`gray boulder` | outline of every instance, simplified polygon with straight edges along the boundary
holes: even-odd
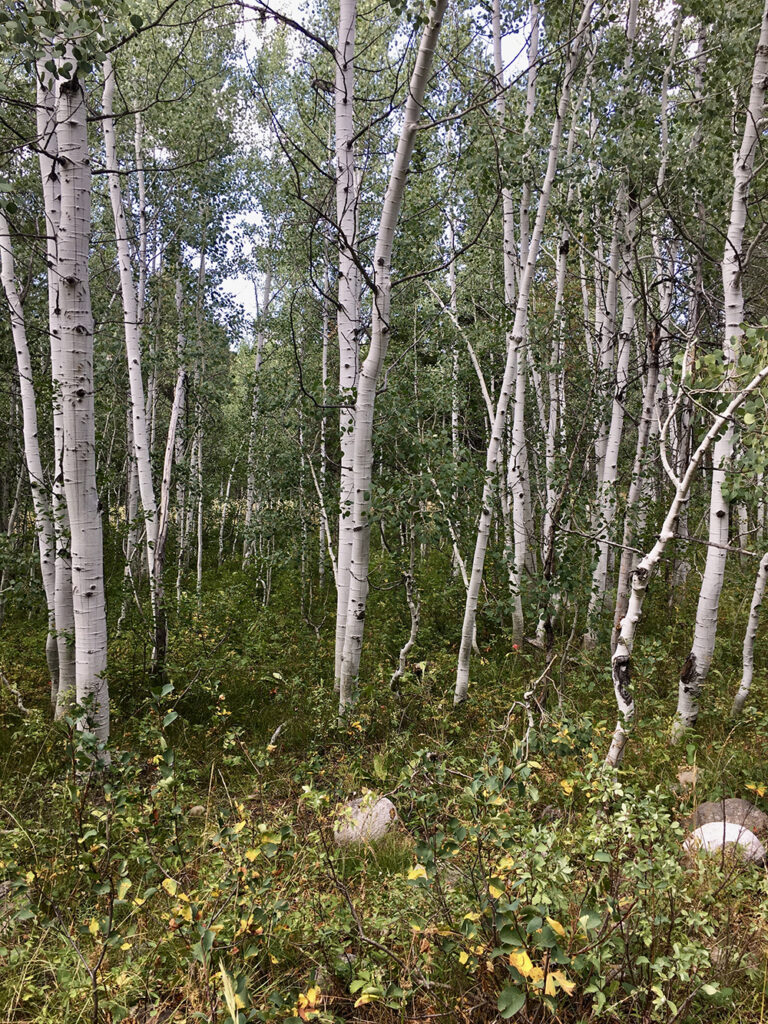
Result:
[[[747,828],[739,824],[722,820],[708,822],[696,828],[684,844],[684,849],[688,852],[715,852],[726,846],[733,846],[737,848],[746,861],[764,863],[766,856],[766,851],[759,839]]]
[[[759,837],[768,837],[768,816],[749,801],[737,798],[729,798],[722,800],[705,802],[699,805],[692,818],[690,824],[691,830],[712,822],[730,822],[744,827],[754,834]]]
[[[398,818],[394,804],[387,798],[369,792],[342,805],[337,811],[333,832],[335,841],[338,846],[345,846],[356,843],[373,843],[382,839],[390,830]]]

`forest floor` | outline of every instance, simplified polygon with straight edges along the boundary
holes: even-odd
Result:
[[[560,637],[550,671],[526,709],[522,696],[546,669],[545,654],[527,643],[516,649],[502,625],[483,622],[468,702],[453,709],[457,606],[450,594],[425,600],[422,633],[398,692],[388,682],[407,632],[401,594],[378,595],[370,616],[361,695],[351,715],[340,723],[330,673],[333,640],[330,596],[322,614],[296,615],[297,594],[278,588],[268,608],[254,605],[248,577],[223,573],[209,579],[201,615],[190,601],[173,630],[166,680],[151,680],[146,632],[138,616],[111,643],[112,765],[96,772],[72,722],[51,723],[44,659],[44,622],[10,615],[0,631],[0,668],[29,711],[23,714],[7,684],[0,697],[0,1021],[20,1022],[343,1021],[667,1021],[764,1021],[768,967],[768,887],[765,870],[723,857],[686,859],[682,853],[686,822],[697,802],[735,795],[766,806],[768,713],[765,672],[758,672],[750,704],[737,727],[727,717],[738,674],[743,608],[725,608],[702,721],[685,743],[669,747],[669,727],[693,609],[650,605],[635,654],[639,717],[620,773],[602,767],[615,717],[606,642],[590,653]],[[368,791],[390,797],[400,817],[383,844],[340,850],[333,840],[337,804]],[[679,784],[682,769],[692,769],[692,784]]]

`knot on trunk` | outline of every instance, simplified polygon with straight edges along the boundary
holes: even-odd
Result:
[[[629,655],[623,655],[615,658],[613,664],[613,675],[614,683],[617,693],[624,705],[630,706],[632,704],[631,681],[631,659]]]
[[[649,570],[642,566],[635,569],[632,574],[633,581],[638,587],[643,588],[647,587],[649,576]]]
[[[697,658],[695,654],[691,652],[685,662],[680,674],[680,682],[685,692],[687,693],[691,684],[695,679],[696,675],[697,662]]]

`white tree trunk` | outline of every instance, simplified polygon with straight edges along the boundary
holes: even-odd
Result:
[[[123,589],[123,600],[116,631],[121,632],[131,602],[137,594],[136,581],[134,577],[134,559],[140,536],[137,521],[137,516],[139,505],[139,487],[132,433],[132,420],[129,394],[128,409],[126,421],[127,457],[126,488],[126,499],[125,503],[127,532],[124,553],[125,559]]]
[[[768,552],[761,559],[756,578],[747,626],[743,642],[742,663],[742,677],[740,685],[732,705],[732,716],[735,718],[739,716],[749,695],[754,671],[754,646],[758,628],[760,611],[768,582]]]
[[[147,564],[154,621],[155,595],[154,553],[157,537],[157,509],[153,482],[142,370],[141,343],[141,326],[143,315],[143,276],[140,269],[140,287],[137,293],[132,269],[128,227],[123,206],[113,109],[115,78],[111,61],[108,57],[104,64],[103,110],[102,123],[110,198],[114,222],[124,321],[124,329],[130,391],[133,451],[144,518]]]
[[[626,212],[620,283],[623,315],[619,338],[611,419],[603,456],[603,470],[598,493],[597,521],[599,532],[598,559],[593,573],[585,639],[588,644],[593,644],[596,638],[595,631],[604,602],[608,576],[610,540],[617,507],[616,483],[618,474],[619,452],[623,433],[624,415],[629,379],[631,343],[635,325],[635,297],[633,293],[631,277],[634,259],[636,226],[638,207],[629,207]],[[630,203],[626,196],[623,202]]]
[[[77,77],[59,84],[56,108],[59,171],[61,179],[61,215],[58,237],[57,279],[60,314],[57,323],[61,355],[60,380],[64,440],[63,453],[64,488],[70,524],[72,564],[76,670],[76,697],[79,705],[90,702],[85,724],[101,743],[106,743],[109,735],[109,701],[107,679],[107,639],[101,517],[95,470],[95,421],[93,367],[93,321],[90,296],[88,263],[90,238],[91,176],[87,137],[85,95]]]
[[[415,540],[413,518],[409,525],[409,568],[403,575],[407,602],[410,614],[410,632],[407,640],[399,652],[398,665],[390,680],[390,687],[395,690],[399,681],[405,673],[407,665],[407,658],[416,641],[420,625],[420,613],[421,603],[415,584]]]
[[[631,572],[634,559],[634,554],[631,549],[636,531],[639,532],[640,523],[635,518],[636,508],[643,491],[644,464],[648,456],[648,444],[656,414],[656,397],[659,378],[659,335],[653,332],[648,339],[649,364],[644,390],[641,416],[639,424],[635,456],[624,515],[624,524],[614,620],[614,630],[611,650],[615,651],[621,622],[626,612],[630,598]]]
[[[153,672],[161,673],[164,669],[167,646],[167,618],[163,572],[170,517],[170,501],[172,472],[174,461],[179,420],[185,406],[186,394],[186,370],[184,360],[184,338],[180,328],[178,346],[179,362],[172,406],[169,421],[164,458],[161,485],[157,540],[155,559],[157,577],[156,582],[157,612],[155,638],[155,644],[153,652]],[[181,286],[177,281],[176,299],[179,315],[181,311]]]
[[[244,533],[243,565],[247,564],[250,558],[253,546],[252,527],[251,527],[256,490],[256,456],[259,416],[260,374],[266,337],[264,321],[271,300],[272,272],[269,267],[266,272],[260,302],[257,281],[253,281],[257,315],[256,346],[254,356],[254,379],[253,384],[247,464],[246,497]]]
[[[661,453],[666,470],[675,485],[675,494],[653,548],[639,563],[633,574],[628,609],[621,622],[618,641],[612,659],[612,674],[619,715],[606,761],[609,765],[618,766],[622,760],[627,739],[627,730],[634,720],[636,709],[630,681],[631,671],[631,658],[635,635],[651,574],[658,563],[668,543],[675,535],[674,527],[682,505],[688,494],[693,478],[704,455],[724,427],[729,431],[731,417],[741,404],[768,379],[767,365],[731,401],[726,409],[715,417],[711,426],[695,451],[682,478],[675,475],[668,463],[665,453],[666,434],[674,409],[663,426],[660,437]]]
[[[55,635],[55,536],[51,503],[44,477],[39,443],[36,399],[34,387],[32,366],[27,339],[23,308],[17,286],[10,231],[4,214],[0,208],[0,276],[10,311],[11,328],[17,363],[23,422],[24,452],[33,504],[41,573],[48,615],[48,634],[46,642],[46,653],[51,689],[51,700],[55,709],[59,684],[58,653]]]
[[[740,149],[734,160],[733,171],[734,184],[726,243],[721,267],[725,302],[724,361],[727,372],[723,390],[732,391],[737,386],[734,377],[743,332],[744,304],[742,285],[742,258],[749,192],[760,135],[768,74],[768,1],[763,8],[760,34],[754,62],[751,90]],[[698,717],[700,690],[710,668],[716,637],[719,602],[724,578],[729,529],[729,503],[723,492],[725,476],[733,451],[733,430],[728,428],[714,446],[709,525],[709,545],[699,598],[693,644],[680,677],[676,718],[672,737],[677,740],[685,729],[694,725]]]
[[[359,184],[355,166],[354,138],[355,68],[356,0],[340,0],[338,39],[335,57],[335,133],[336,211],[339,251],[337,326],[339,353],[339,393],[342,404],[339,413],[340,448],[341,452],[337,560],[337,596],[334,671],[335,690],[340,690],[350,589],[353,535],[355,416],[354,393],[358,383],[360,336],[360,273],[357,263],[357,212],[359,197]]]
[[[75,698],[75,664],[74,619],[69,521],[64,491],[63,468],[63,414],[57,382],[61,375],[60,357],[59,306],[57,271],[59,226],[61,214],[61,179],[56,163],[58,148],[54,92],[50,73],[44,66],[45,58],[39,61],[37,68],[37,100],[36,117],[39,149],[38,153],[45,213],[47,275],[53,406],[54,465],[51,493],[51,501],[55,539],[55,586],[54,597],[56,630],[55,635],[59,673],[55,716],[60,717]]]
[[[524,634],[521,582],[528,556],[528,542],[531,513],[530,488],[525,430],[525,411],[527,364],[527,329],[519,338],[507,331],[506,346],[515,345],[515,395],[506,474],[506,489],[511,498],[511,525],[514,551],[507,556],[509,583],[513,604],[512,624],[514,641],[521,642]],[[516,265],[514,250],[514,226],[511,191],[504,187],[502,197],[505,303],[510,315],[515,303]],[[535,110],[539,27],[538,4],[532,2],[530,12],[530,27],[528,57],[528,72],[523,140],[524,150],[528,145]],[[497,113],[502,126],[505,114],[505,87],[501,51],[500,0],[494,0],[492,18],[494,69],[498,92],[496,101]],[[520,266],[527,264],[530,241],[530,210],[531,188],[530,173],[525,173],[520,204]],[[526,171],[531,159],[526,158]]]
[[[374,256],[374,289],[370,347],[359,376],[357,400],[355,405],[353,537],[349,574],[349,596],[340,679],[340,711],[344,710],[352,701],[361,656],[367,595],[370,552],[370,524],[368,520],[373,464],[373,417],[377,382],[385,359],[389,340],[389,318],[391,295],[391,261],[393,240],[405,189],[407,172],[415,143],[417,128],[436,45],[448,0],[437,0],[429,10],[410,83],[403,123],[382,209]],[[341,584],[341,542],[339,548],[339,571]]]
[[[319,587],[322,592],[325,578],[326,550],[326,540],[331,537],[325,501],[327,462],[327,440],[328,358],[330,333],[329,296],[330,285],[327,246],[326,241],[325,250],[325,262],[322,307],[322,342],[321,365],[322,407],[320,426],[320,456],[319,479],[316,483],[320,506],[320,521],[318,543],[318,577]],[[314,479],[315,475],[310,458],[309,465]],[[328,548],[328,553],[332,555],[332,543]],[[336,569],[334,569],[334,581],[336,578]],[[332,557],[334,564],[336,559]]]
[[[603,284],[603,271],[602,246],[598,245],[595,261],[595,345],[599,366],[601,382],[607,391],[613,381],[615,342],[615,333],[620,255],[620,244],[619,237],[620,221],[618,211],[614,219],[605,286]],[[598,486],[598,496],[604,473],[605,457],[609,431],[609,421],[606,413],[599,421],[595,445],[596,471]],[[599,504],[599,497],[594,516],[595,526],[598,522],[597,515]]]
[[[568,106],[571,86],[583,40],[591,15],[593,0],[587,0],[581,15],[578,27],[569,47],[567,61],[557,111],[552,130],[547,167],[544,178],[526,264],[521,277],[512,334],[517,342],[507,348],[506,364],[491,429],[491,436],[486,455],[486,475],[481,502],[481,509],[474,555],[465,608],[454,695],[454,703],[458,704],[466,698],[473,638],[475,630],[477,607],[492,516],[492,502],[494,482],[505,426],[507,410],[515,377],[517,346],[527,325],[529,297],[543,232],[544,224],[558,163],[563,122]]]

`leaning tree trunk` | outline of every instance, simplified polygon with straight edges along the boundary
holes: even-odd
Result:
[[[747,626],[743,643],[742,662],[742,677],[740,685],[732,705],[732,714],[734,718],[739,717],[750,692],[754,670],[754,645],[759,623],[759,616],[768,581],[768,552],[761,560],[756,578]]]
[[[109,734],[109,701],[107,679],[107,638],[104,584],[101,515],[95,469],[95,415],[93,369],[93,326],[88,269],[91,199],[91,172],[87,138],[85,94],[76,74],[59,86],[56,108],[59,171],[61,179],[61,215],[58,238],[57,278],[60,313],[57,325],[61,355],[59,387],[61,392],[63,431],[63,471],[65,496],[70,521],[74,612],[77,704],[86,707],[85,724],[101,744],[107,742]]]
[[[44,477],[39,443],[36,400],[31,359],[27,339],[23,308],[17,287],[10,231],[4,213],[0,209],[0,275],[10,311],[11,328],[16,355],[23,420],[24,452],[32,497],[42,579],[48,615],[48,634],[46,642],[46,653],[51,689],[51,700],[55,708],[59,682],[58,673],[58,653],[55,636],[55,537],[51,505]]]
[[[686,728],[695,725],[699,711],[699,695],[710,668],[716,638],[719,602],[724,578],[729,531],[729,501],[724,491],[725,478],[734,447],[733,429],[727,429],[714,446],[709,525],[709,544],[698,604],[693,644],[680,677],[676,717],[672,737],[678,740]],[[743,331],[744,303],[742,280],[744,269],[742,258],[749,192],[760,135],[768,75],[768,0],[762,12],[761,30],[754,63],[750,96],[741,145],[733,166],[734,183],[728,231],[721,267],[725,302],[724,361],[728,371],[724,386],[726,391],[736,390],[735,373]]]
[[[631,684],[632,652],[635,635],[651,575],[662,556],[667,544],[675,535],[675,524],[682,506],[687,497],[694,476],[703,457],[715,439],[720,436],[724,428],[729,431],[731,418],[749,395],[754,393],[768,378],[767,365],[732,400],[727,408],[716,416],[710,428],[693,455],[682,478],[677,476],[669,465],[664,452],[667,428],[676,410],[672,411],[661,431],[660,440],[662,458],[667,472],[675,486],[675,494],[653,548],[640,562],[632,574],[631,591],[627,612],[622,619],[618,641],[612,657],[612,677],[620,717],[617,721],[606,761],[611,766],[618,766],[622,760],[627,740],[627,730],[634,721],[636,710]]]
[[[370,555],[370,526],[368,515],[370,506],[373,462],[373,419],[377,382],[385,359],[389,341],[391,289],[391,261],[393,241],[405,190],[407,173],[416,140],[416,132],[437,41],[448,0],[436,0],[424,27],[409,90],[403,123],[382,209],[374,256],[374,289],[370,348],[360,372],[355,410],[354,439],[354,498],[352,519],[353,539],[349,572],[349,595],[340,678],[340,708],[342,712],[352,702],[360,665],[368,587],[368,574]],[[341,587],[341,541],[339,547],[339,583]]]
[[[176,458],[176,444],[180,419],[183,414],[186,403],[186,341],[183,329],[183,294],[181,282],[177,277],[175,284],[175,299],[178,321],[177,344],[177,374],[165,448],[160,495],[160,505],[158,513],[158,532],[155,559],[157,577],[156,584],[157,611],[154,648],[152,662],[153,674],[160,675],[164,674],[167,649],[167,607],[163,572],[164,568],[170,517],[170,501],[173,465]]]
[[[517,343],[507,347],[506,362],[486,456],[486,471],[475,550],[465,607],[453,702],[457,704],[466,699],[473,638],[475,630],[477,608],[492,517],[493,488],[505,426],[507,409],[514,384]],[[519,345],[527,325],[529,298],[540,247],[547,210],[558,164],[563,122],[568,107],[571,86],[583,40],[591,14],[593,0],[587,0],[574,37],[570,45],[557,111],[552,130],[548,159],[527,259],[521,278],[512,334]]]

